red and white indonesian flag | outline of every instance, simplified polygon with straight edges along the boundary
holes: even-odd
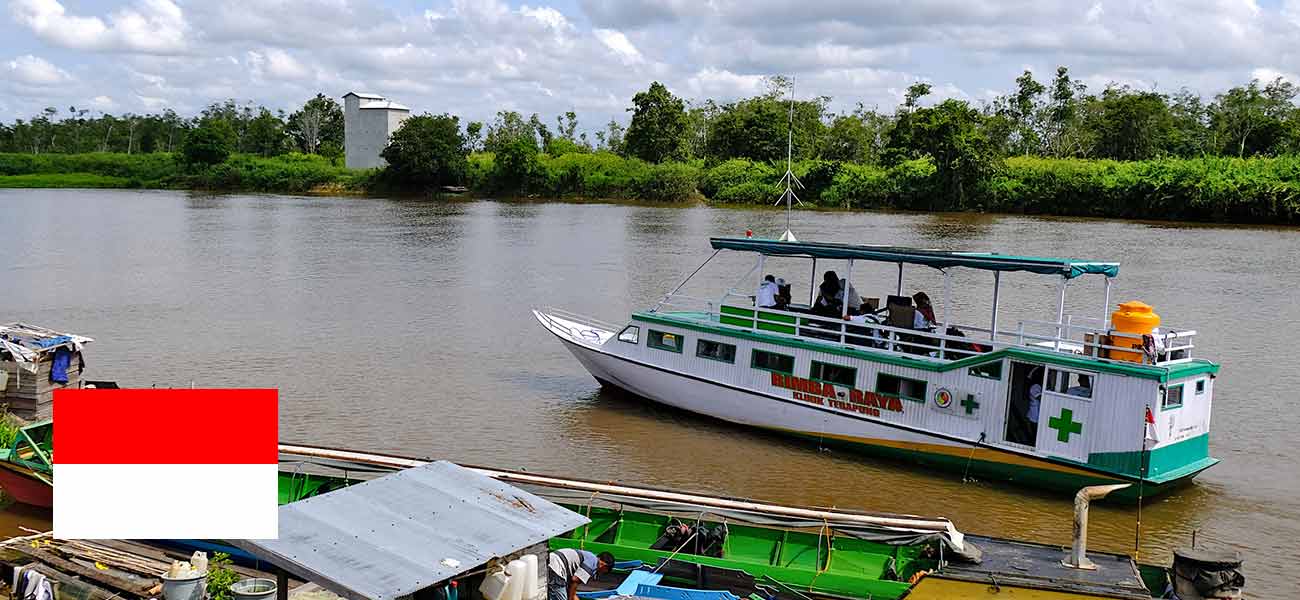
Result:
[[[1155,420],[1152,411],[1148,405],[1145,410],[1144,425],[1144,435],[1143,450],[1150,450],[1158,444],[1159,440],[1155,425]]]
[[[277,391],[273,389],[174,389],[118,390],[55,390],[53,534],[61,539],[269,539],[277,537],[277,488],[278,438]]]

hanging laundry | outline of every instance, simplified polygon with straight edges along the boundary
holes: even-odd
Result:
[[[46,576],[34,570],[22,567],[15,575],[15,581],[14,594],[15,600],[54,600],[52,586]]]
[[[55,350],[49,378],[51,382],[58,383],[69,383],[68,370],[70,363],[72,352],[65,346],[61,346]]]

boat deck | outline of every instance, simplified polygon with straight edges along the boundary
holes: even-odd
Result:
[[[984,551],[981,563],[950,563],[935,575],[950,579],[986,583],[990,586],[1006,585],[1115,598],[1147,599],[1152,598],[1130,556],[1089,551],[1088,556],[1097,566],[1093,570],[1070,568],[1061,564],[1069,549],[1046,545],[969,535],[967,540],[979,546]]]

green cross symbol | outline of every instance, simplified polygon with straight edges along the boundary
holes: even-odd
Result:
[[[1081,434],[1083,425],[1081,422],[1074,422],[1072,410],[1068,408],[1062,408],[1060,416],[1049,418],[1049,427],[1058,430],[1058,441],[1065,443],[1069,443],[1069,437],[1071,433]]]
[[[973,414],[974,410],[978,409],[980,405],[975,399],[974,394],[967,394],[964,399],[960,403],[963,408],[964,408],[967,415]]]

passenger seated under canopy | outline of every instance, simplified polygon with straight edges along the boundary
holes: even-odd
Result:
[[[936,325],[937,320],[930,300],[927,294],[923,292],[917,292],[912,297],[915,304],[915,311],[913,324],[912,328],[919,330],[932,330]]]

